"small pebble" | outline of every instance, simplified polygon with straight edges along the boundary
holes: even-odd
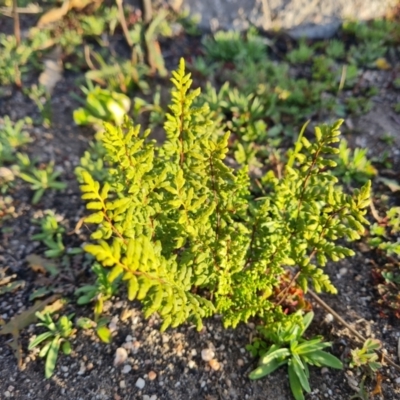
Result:
[[[242,359],[238,359],[237,361],[237,365],[240,367],[242,367],[244,364],[244,360]]]
[[[221,367],[220,363],[215,359],[213,359],[209,361],[209,364],[212,369],[216,371],[218,371]]]
[[[114,366],[118,366],[126,362],[128,355],[126,349],[120,347],[116,350],[114,362]]]
[[[208,362],[214,358],[215,354],[211,349],[203,349],[201,353],[202,360]]]
[[[328,324],[332,322],[333,320],[334,319],[332,314],[328,313],[328,315],[327,313],[324,319],[324,322]]]
[[[139,377],[135,384],[136,387],[141,390],[145,387],[145,383],[144,379],[140,378]]]
[[[157,375],[156,372],[152,371],[151,370],[148,374],[148,379],[152,381],[155,379],[156,379]]]
[[[129,373],[132,369],[131,365],[124,365],[123,370],[122,368],[122,373],[125,374]]]
[[[329,373],[329,372],[328,368],[324,367],[322,368],[321,369],[321,374],[324,374],[322,375]]]
[[[78,375],[83,375],[86,371],[86,367],[83,361],[82,363],[81,361],[80,366],[80,370],[78,371]]]
[[[126,342],[130,342],[133,341],[133,337],[131,335],[127,335],[125,339]]]
[[[119,383],[119,387],[122,389],[125,389],[126,388],[126,384],[125,380],[121,380]]]
[[[194,369],[196,367],[196,363],[192,360],[191,359],[188,363],[188,367],[191,369]]]
[[[395,379],[396,384],[400,385],[400,377],[399,377]]]
[[[4,396],[8,398],[8,397],[12,396],[11,395],[9,391],[5,391],[4,394]]]

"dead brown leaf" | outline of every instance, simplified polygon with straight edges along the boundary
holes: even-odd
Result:
[[[79,11],[83,9],[89,5],[93,3],[96,8],[101,4],[103,0],[64,0],[63,5],[59,8],[53,8],[46,12],[39,20],[36,27],[42,27],[60,20],[71,10],[74,9]]]
[[[23,329],[36,321],[35,313],[44,309],[45,307],[59,298],[59,295],[54,295],[49,298],[41,302],[37,303],[27,310],[18,315],[13,317],[0,331],[0,335],[12,335],[13,339],[9,344],[12,349],[13,350],[18,363],[18,367],[21,368],[22,364],[22,355],[21,346],[19,342],[20,332]]]
[[[70,8],[70,2],[69,0],[65,0],[60,8],[53,8],[48,11],[44,14],[42,15],[37,24],[38,27],[42,27],[57,21],[63,18],[68,12]]]
[[[381,385],[382,379],[382,375],[378,372],[377,371],[376,378],[376,385],[374,389],[371,394],[372,394],[372,396],[378,395],[382,395],[382,389]]]
[[[48,273],[53,277],[59,274],[59,270],[56,264],[55,263],[40,256],[35,254],[31,254],[26,257],[26,258],[32,270],[37,273],[44,273],[42,274]]]

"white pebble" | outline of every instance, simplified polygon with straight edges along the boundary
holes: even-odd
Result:
[[[334,319],[332,314],[328,313],[327,313],[324,319],[324,322],[327,323],[327,324],[332,322],[333,320]]]
[[[122,373],[125,374],[129,373],[132,369],[131,365],[125,365],[122,370]]]
[[[211,349],[203,349],[201,353],[202,360],[208,362],[214,358],[215,354]]]
[[[114,366],[118,366],[122,364],[127,360],[128,356],[126,349],[120,347],[116,350],[114,362]]]
[[[127,335],[125,339],[125,342],[129,342],[133,341],[133,337],[131,335]]]
[[[126,384],[125,380],[121,380],[119,383],[119,385],[121,389],[125,389],[126,388]]]
[[[396,384],[400,385],[400,377],[399,377],[395,379]]]
[[[139,377],[135,384],[136,387],[141,390],[142,389],[145,387],[145,383],[144,379],[140,378]]]
[[[192,360],[191,359],[188,363],[188,367],[191,369],[194,369],[196,367],[196,363]]]

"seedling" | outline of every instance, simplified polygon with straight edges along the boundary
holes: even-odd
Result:
[[[363,184],[378,173],[366,156],[368,151],[367,149],[356,148],[353,152],[348,146],[347,141],[343,139],[339,146],[339,152],[335,159],[337,163],[337,167],[334,173],[337,176],[341,178],[344,183],[349,184],[354,181],[358,183]]]
[[[31,184],[31,189],[35,191],[34,195],[32,199],[32,204],[36,204],[40,201],[46,190],[50,189],[61,190],[65,189],[67,186],[65,183],[57,181],[57,179],[61,174],[61,172],[53,170],[54,166],[54,162],[50,162],[44,169],[39,169],[35,168],[29,173],[25,172],[21,172],[19,175],[22,179]]]
[[[48,331],[41,334],[31,341],[28,348],[30,350],[38,346],[43,342],[46,342],[40,351],[39,356],[46,358],[45,367],[45,376],[48,380],[53,375],[57,360],[60,347],[62,351],[65,355],[69,355],[71,352],[71,345],[68,339],[73,336],[76,330],[73,327],[71,320],[75,314],[71,314],[68,316],[61,316],[59,320],[55,323],[49,313],[43,314],[39,312],[36,312],[36,317],[43,322],[36,324],[36,326],[44,326]]]
[[[59,226],[56,216],[52,210],[47,210],[45,215],[39,222],[42,232],[38,234],[33,235],[32,238],[34,240],[39,240],[43,242],[49,249],[44,252],[45,256],[51,258],[56,258],[61,256],[65,251],[65,247],[62,241],[62,235],[65,231],[64,227]]]
[[[103,121],[113,121],[117,123],[121,123],[125,115],[130,108],[131,102],[129,98],[124,94],[111,91],[107,89],[103,89],[98,86],[94,86],[91,81],[87,81],[87,87],[81,87],[81,89],[86,96],[85,102],[77,96],[77,99],[85,106],[74,111],[73,116],[74,120],[77,125],[86,125],[90,124],[100,126],[102,126]]]
[[[77,304],[84,305],[89,303],[95,301],[94,313],[95,315],[95,320],[97,320],[101,314],[103,310],[103,305],[104,301],[110,298],[117,292],[118,286],[118,276],[112,277],[109,272],[104,269],[97,263],[95,263],[92,268],[92,270],[96,276],[96,281],[94,285],[86,285],[77,289],[74,294],[78,297]]]
[[[27,120],[20,120],[14,123],[11,120],[8,116],[5,116],[2,123],[0,125],[0,167],[6,163],[12,163],[16,161],[15,152],[17,148],[32,141],[28,133],[23,130]]]
[[[376,351],[381,348],[381,344],[379,340],[373,339],[367,339],[363,344],[362,348],[357,348],[351,351],[351,358],[349,364],[351,368],[367,368],[370,372],[374,373],[383,366],[377,361],[379,357]]]
[[[324,366],[339,369],[343,368],[341,361],[333,355],[322,350],[327,347],[330,347],[331,343],[327,342],[323,342],[323,338],[319,336],[313,338],[309,340],[303,338],[304,333],[310,324],[314,316],[314,312],[309,312],[303,318],[303,328],[296,324],[277,324],[276,328],[272,331],[263,327],[259,330],[267,340],[274,343],[265,353],[262,347],[258,346],[257,350],[261,349],[261,358],[258,367],[250,373],[249,378],[253,380],[259,379],[273,372],[282,366],[288,365],[289,382],[293,396],[297,400],[304,400],[304,391],[310,394],[309,375],[308,364],[320,367]],[[253,347],[248,348],[254,351]]]

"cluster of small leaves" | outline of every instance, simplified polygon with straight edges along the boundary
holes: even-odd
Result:
[[[251,29],[246,33],[245,38],[240,32],[234,31],[219,31],[214,34],[213,37],[208,36],[203,39],[203,44],[207,53],[207,57],[212,60],[229,62],[230,61],[258,61],[264,58],[266,51],[266,45],[263,39],[257,33],[256,29]]]
[[[293,395],[296,400],[304,400],[304,391],[310,394],[311,390],[309,383],[309,373],[308,364],[320,367],[325,366],[338,369],[343,369],[342,363],[333,355],[322,350],[327,347],[330,347],[330,343],[324,342],[322,337],[318,336],[308,340],[302,337],[305,331],[310,324],[314,316],[314,312],[309,312],[304,316],[301,324],[291,322],[275,324],[272,329],[260,328],[260,331],[264,336],[267,341],[274,343],[269,349],[265,351],[263,346],[256,342],[258,353],[261,356],[258,367],[250,373],[249,377],[254,380],[259,379],[273,372],[280,367],[284,365],[288,365],[288,371],[290,387]],[[248,346],[248,349],[254,353],[254,346]]]
[[[86,96],[85,102],[78,97],[84,106],[74,111],[73,116],[75,123],[79,125],[87,125],[89,124],[101,126],[102,121],[112,121],[118,124],[122,122],[123,118],[127,111],[129,111],[131,103],[130,99],[125,94],[112,91],[94,85],[89,80],[87,83],[88,87],[80,87]]]
[[[339,177],[344,183],[349,184],[355,182],[362,184],[366,183],[367,181],[375,176],[377,172],[367,157],[368,150],[366,149],[357,148],[353,151],[349,148],[346,140],[342,138],[339,148],[339,152],[335,159],[337,163],[337,167],[334,171],[334,174]]]
[[[367,222],[363,216],[369,201],[369,184],[349,195],[342,193],[329,169],[337,164],[327,157],[338,152],[334,145],[339,139],[341,121],[333,125],[316,127],[316,141],[312,144],[301,134],[286,166],[284,176],[280,179],[269,173],[261,180],[268,194],[265,198],[252,199],[249,190],[249,180],[246,168],[235,171],[223,163],[227,153],[229,133],[218,135],[220,127],[211,117],[208,106],[194,107],[193,103],[201,89],[189,91],[192,82],[182,59],[178,70],[173,73],[172,103],[164,126],[168,140],[159,148],[146,139],[150,132],[142,132],[128,121],[117,127],[107,124],[102,141],[107,153],[105,158],[109,166],[109,178],[102,184],[94,180],[88,171],[81,169],[83,199],[88,200],[87,209],[93,212],[84,221],[98,226],[90,237],[97,243],[85,245],[85,249],[104,267],[112,269],[107,278],[112,283],[120,277],[127,283],[129,300],[137,299],[143,302],[145,317],[157,311],[163,320],[162,331],[191,319],[200,330],[203,318],[216,312],[223,314],[225,326],[234,326],[256,315],[266,324],[283,319],[299,318],[285,315],[279,304],[285,297],[284,293],[275,294],[274,289],[289,266],[297,268],[297,284],[305,291],[310,282],[317,291],[337,292],[322,268],[330,258],[335,261],[354,253],[349,249],[335,243],[343,237],[351,241],[359,238]]]
[[[87,304],[93,301],[96,301],[94,311],[96,321],[101,314],[103,310],[103,306],[104,302],[110,298],[116,293],[118,286],[118,280],[111,281],[108,277],[110,272],[101,267],[101,264],[96,263],[92,266],[92,270],[96,276],[96,281],[94,285],[86,285],[79,288],[75,291],[75,295],[78,296],[77,303],[81,305]]]
[[[12,163],[16,161],[16,149],[19,147],[31,142],[31,138],[27,132],[23,130],[26,122],[25,120],[20,120],[15,123],[13,123],[9,117],[5,116],[3,119],[3,123],[0,126],[0,167],[8,163]]]
[[[31,190],[35,191],[32,200],[32,204],[36,204],[40,201],[44,194],[47,189],[63,190],[67,187],[66,183],[58,181],[57,178],[61,175],[61,171],[54,171],[54,162],[51,162],[42,169],[37,168],[33,167],[29,172],[21,172],[19,175],[23,180],[31,184]]]
[[[363,344],[362,348],[358,348],[351,350],[350,367],[353,368],[367,367],[371,372],[375,372],[383,366],[378,362],[379,357],[376,351],[381,348],[381,344],[379,340],[375,339],[367,339]]]
[[[45,211],[45,216],[38,221],[33,221],[39,224],[41,228],[41,232],[32,236],[32,240],[39,240],[43,242],[48,248],[44,253],[46,257],[52,258],[56,258],[61,256],[65,251],[65,247],[63,243],[62,236],[65,231],[65,228],[59,225],[57,217],[53,211],[49,210]]]
[[[49,313],[43,314],[39,312],[36,312],[36,317],[42,321],[36,325],[39,326],[43,326],[48,330],[41,334],[31,341],[28,348],[30,350],[40,345],[40,343],[45,342],[44,346],[40,349],[39,357],[46,357],[45,368],[45,377],[50,378],[54,371],[56,364],[60,347],[65,355],[69,355],[71,352],[71,345],[68,339],[76,332],[71,321],[74,314],[68,316],[62,315],[56,323],[52,319]]]
[[[400,257],[400,243],[399,239],[400,227],[400,207],[391,207],[387,213],[386,218],[382,222],[378,224],[376,223],[371,226],[370,233],[372,237],[369,241],[370,245],[384,251],[390,255],[396,255]],[[394,240],[386,240],[392,238]]]

